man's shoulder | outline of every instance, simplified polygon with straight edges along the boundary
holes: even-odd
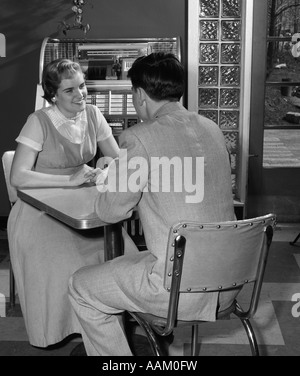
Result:
[[[157,139],[157,136],[155,132],[149,124],[148,122],[142,122],[130,127],[126,129],[120,134],[119,139],[120,146],[124,145],[133,147],[137,147],[137,148],[141,147],[147,149],[151,144],[155,136]]]
[[[154,123],[152,122],[149,121],[145,122],[140,122],[130,127],[125,129],[122,133],[125,137],[130,137],[134,136],[139,137],[144,137],[146,133],[147,134],[152,131],[151,126]]]

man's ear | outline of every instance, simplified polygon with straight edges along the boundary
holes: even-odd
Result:
[[[147,95],[144,89],[139,87],[138,89],[137,87],[137,94],[138,100],[138,104],[141,106],[145,103]]]

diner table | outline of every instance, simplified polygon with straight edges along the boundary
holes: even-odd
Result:
[[[104,233],[104,243],[105,261],[110,260],[123,254],[122,222],[112,224],[103,222],[96,213],[94,207],[96,198],[99,193],[94,183],[87,183],[78,187],[38,188],[25,188],[16,190],[18,197],[27,203],[53,217],[67,225],[80,230],[99,228],[103,227]]]
[[[94,207],[96,198],[99,193],[94,183],[87,183],[77,187],[40,188],[25,188],[16,190],[18,195],[22,200],[71,227],[82,230],[103,227],[104,235],[104,243],[105,261],[110,260],[123,254],[124,250],[122,234],[122,228],[123,222],[112,224],[103,222],[96,213]],[[239,209],[243,205],[234,200],[234,207]],[[132,219],[138,218],[135,211]]]

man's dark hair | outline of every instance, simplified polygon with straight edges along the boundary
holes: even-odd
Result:
[[[157,52],[149,55],[137,58],[128,72],[128,76],[131,80],[134,89],[143,88],[150,98],[157,101],[165,100],[174,101],[179,101],[184,92],[184,88],[185,84],[184,79],[184,69],[177,57],[171,53]]]

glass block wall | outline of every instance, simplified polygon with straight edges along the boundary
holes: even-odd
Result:
[[[239,0],[199,0],[199,61],[198,84],[198,109],[199,113],[215,121],[223,131],[227,145],[231,153],[231,161],[233,193],[236,198],[237,190],[237,176],[239,157],[239,137],[241,96],[242,32],[242,11],[243,1]]]

